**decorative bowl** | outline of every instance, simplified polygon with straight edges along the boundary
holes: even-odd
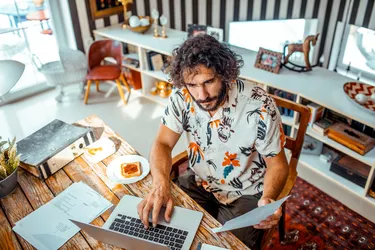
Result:
[[[352,99],[354,102],[370,111],[375,112],[375,104],[371,99],[371,95],[375,93],[375,87],[370,85],[358,82],[346,82],[343,87],[344,91],[350,99]],[[367,97],[367,101],[363,104],[359,103],[356,99],[356,95],[359,95],[357,94],[362,94],[366,96]]]
[[[153,19],[151,17],[147,16],[139,16],[139,19],[145,18],[149,20],[149,25],[145,26],[131,27],[130,25],[126,24],[126,28],[134,32],[141,33],[143,34],[144,33],[149,30],[149,29],[152,25],[153,23]]]

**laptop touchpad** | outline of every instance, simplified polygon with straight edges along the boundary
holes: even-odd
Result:
[[[166,209],[163,205],[162,208],[160,210],[158,218],[158,223],[162,222],[167,223],[165,220],[165,213]],[[149,222],[152,222],[152,209],[149,215]],[[172,214],[173,216],[173,213]]]

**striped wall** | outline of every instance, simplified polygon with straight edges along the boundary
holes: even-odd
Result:
[[[172,28],[186,31],[188,24],[193,23],[223,28],[225,40],[228,40],[228,30],[229,22],[234,21],[259,20],[265,20],[299,18],[319,18],[319,23],[320,41],[317,45],[313,63],[316,63],[321,56],[324,56],[324,67],[328,67],[334,37],[336,30],[336,24],[338,20],[344,22],[348,19],[350,24],[371,28],[375,30],[375,11],[374,0],[135,0],[132,9],[133,14],[140,15],[150,15],[152,9],[158,9],[159,13],[164,14],[169,20],[168,26]],[[112,25],[123,21],[123,14],[115,15],[96,20],[91,20],[91,15],[89,5],[89,0],[78,0],[76,5],[80,27],[77,27],[80,31],[82,39],[81,43],[86,50],[92,39],[92,30]]]

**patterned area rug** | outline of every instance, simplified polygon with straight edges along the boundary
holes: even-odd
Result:
[[[266,249],[299,249],[303,250],[312,249],[351,249],[375,249],[375,224],[366,219],[310,184],[299,178],[297,178],[296,184],[287,203],[286,210],[287,214],[286,219],[286,240],[280,245],[277,231],[273,236],[272,240]]]

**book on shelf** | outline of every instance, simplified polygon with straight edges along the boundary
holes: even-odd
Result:
[[[296,95],[283,91],[278,89],[272,88],[270,86],[270,93],[275,95],[276,96],[293,101],[294,103],[296,100]],[[282,115],[292,117],[294,116],[294,112],[293,110],[282,107],[278,107],[280,115]]]
[[[324,117],[334,122],[339,122],[350,125],[352,124],[352,119],[345,116],[341,114],[331,110],[330,109],[326,109],[325,112]]]
[[[307,105],[311,112],[309,120],[309,124],[311,127],[313,123],[318,120],[322,118],[323,117],[324,109],[326,109],[322,106],[312,102],[308,104]]]
[[[131,58],[125,57],[123,59],[123,65],[130,65],[135,67],[136,68],[140,67],[139,66],[139,60]]]
[[[83,153],[83,148],[93,142],[95,138],[93,130],[68,124],[62,121],[56,119],[40,129],[17,143],[18,154],[20,152],[20,166],[32,174],[41,179],[46,179],[70,162]]]
[[[149,51],[148,53],[147,51],[147,59],[148,65],[150,70],[156,71],[160,71],[162,69],[164,62],[163,60],[163,56],[159,53],[153,51]]]
[[[283,129],[285,135],[290,136],[291,134],[291,126],[289,126],[284,124],[282,125]]]
[[[371,137],[375,138],[375,129],[369,126],[363,124],[357,121],[353,120],[351,121],[350,127],[359,131]],[[375,127],[375,124],[374,125]]]
[[[328,131],[329,127],[334,124],[333,121],[330,120],[326,118],[321,118],[323,119],[317,120],[317,121],[313,123],[312,128],[314,131],[323,136],[325,136]]]

